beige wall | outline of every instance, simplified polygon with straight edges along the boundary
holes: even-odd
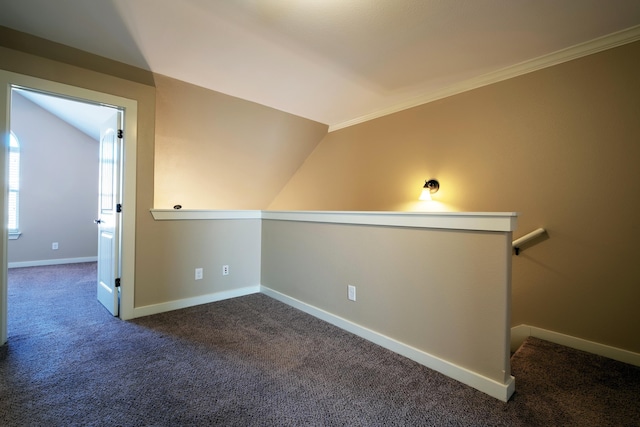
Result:
[[[521,211],[516,238],[540,226],[548,229],[549,239],[529,248],[513,259],[513,325],[527,324],[640,353],[640,310],[640,267],[636,240],[640,235],[636,212],[640,207],[640,59],[640,43],[633,43],[328,134],[271,205],[269,209],[422,210],[430,207],[415,201],[426,178],[438,178],[442,188],[435,198],[453,211]]]
[[[21,234],[20,239],[8,241],[8,259],[10,263],[62,259],[96,257],[98,243],[96,226],[93,222],[97,215],[99,143],[87,135],[18,94],[13,93],[11,109],[11,129],[20,142],[21,168],[19,223]],[[52,242],[59,242],[59,250],[52,250]]]
[[[262,285],[339,317],[503,384],[509,379],[508,308],[509,259],[505,259],[511,233],[424,229],[264,220],[263,227]],[[348,301],[347,285],[356,286],[356,302]]]
[[[319,123],[163,76],[155,75],[157,94],[154,204],[156,208],[171,208],[178,203],[186,209],[265,209],[327,132],[327,126]]]
[[[136,283],[135,307],[141,307],[189,298],[194,298],[252,286],[257,287],[260,283],[261,253],[261,220],[220,220],[214,221],[198,220],[176,221],[160,221],[152,223],[154,232],[153,238],[145,248],[146,256],[136,261],[137,274],[144,272],[145,281]],[[195,280],[195,268],[203,268],[203,280]],[[230,272],[228,276],[222,276],[222,265],[229,265]]]

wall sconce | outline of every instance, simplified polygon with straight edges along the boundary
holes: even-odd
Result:
[[[419,200],[424,201],[431,201],[432,199],[431,195],[435,193],[439,190],[439,183],[437,180],[431,179],[432,180],[425,181],[425,183],[421,194],[419,198]]]

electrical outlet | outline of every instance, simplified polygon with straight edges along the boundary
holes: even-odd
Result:
[[[351,285],[348,285],[348,299],[352,301],[356,301],[356,287]]]
[[[59,246],[58,242],[53,242],[52,245],[52,250],[58,250]]]
[[[229,265],[223,265],[222,270],[222,275],[224,276],[229,275]]]
[[[196,268],[195,271],[195,280],[202,280],[203,278],[203,268]]]

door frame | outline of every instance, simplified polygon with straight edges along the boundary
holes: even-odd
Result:
[[[136,207],[137,129],[138,106],[137,101],[113,95],[7,71],[0,69],[0,132],[2,143],[0,151],[0,184],[4,190],[0,199],[1,248],[0,255],[0,345],[6,343],[8,331],[7,324],[7,272],[8,266],[7,249],[8,245],[7,214],[7,168],[10,127],[11,97],[11,86],[21,86],[59,96],[101,104],[122,109],[124,113],[123,173],[122,200],[123,200],[121,240],[121,251],[122,269],[120,295],[120,317],[124,320],[134,318],[134,302]]]

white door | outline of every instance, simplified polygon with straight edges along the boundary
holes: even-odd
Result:
[[[121,213],[121,185],[122,122],[122,112],[114,109],[114,115],[101,127],[100,154],[99,190],[99,215],[95,222],[98,224],[98,269],[97,299],[115,316],[119,315],[120,251]]]

